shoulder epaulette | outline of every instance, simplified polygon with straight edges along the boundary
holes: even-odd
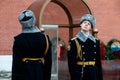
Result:
[[[74,40],[78,37],[75,37],[70,40]]]
[[[77,58],[80,58],[82,61],[82,55],[81,51],[82,53],[81,46],[78,41],[77,38],[78,37],[75,37],[70,40],[75,40],[75,42],[77,49]]]

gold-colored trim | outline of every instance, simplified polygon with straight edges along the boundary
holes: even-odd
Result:
[[[85,62],[79,61],[78,60],[77,65],[83,65],[84,66],[89,65],[93,65],[94,66],[95,65],[95,61],[87,61]]]
[[[79,57],[82,61],[82,55],[81,46],[77,40],[76,38],[75,41],[77,49],[77,59]]]
[[[47,36],[45,34],[46,42],[46,51],[45,49],[44,55],[46,55],[49,48],[49,44]]]
[[[45,59],[43,58],[22,58],[23,63],[24,62],[28,60],[34,61],[38,60],[42,60],[41,61]]]

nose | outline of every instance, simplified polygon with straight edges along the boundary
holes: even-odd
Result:
[[[85,22],[85,26],[88,26],[90,24],[86,23]]]

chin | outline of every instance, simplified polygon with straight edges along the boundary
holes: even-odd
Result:
[[[84,32],[89,32],[89,30],[83,29]]]

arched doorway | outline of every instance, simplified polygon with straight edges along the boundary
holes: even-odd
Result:
[[[30,10],[34,11],[35,14],[37,18],[37,23],[35,24],[39,27],[41,27],[42,24],[48,24],[57,25],[55,24],[59,25],[59,28],[63,28],[65,29],[66,28],[69,30],[65,30],[63,31],[66,31],[66,35],[68,35],[67,39],[63,39],[65,40],[65,42],[72,38],[74,34],[74,30],[73,29],[77,27],[79,27],[79,18],[84,14],[88,13],[93,14],[93,13],[88,4],[85,0],[70,0],[72,1],[66,0],[36,0],[35,2],[28,7],[28,9],[32,9]],[[60,34],[59,37],[61,34],[60,32]],[[62,29],[62,31],[64,30]],[[75,31],[76,33],[76,30]]]
[[[65,43],[66,46],[67,44],[69,39],[70,39],[78,32],[80,27],[79,26],[79,22],[80,22],[79,20],[81,16],[87,13],[93,14],[92,13],[92,11],[85,0],[36,0],[35,2],[28,7],[28,9],[32,10],[35,14],[37,18],[37,22],[36,24],[39,28],[43,25],[58,25],[59,29],[58,34],[60,39],[62,39]],[[69,80],[69,77],[67,64],[66,60],[64,63],[64,61],[60,61],[58,64],[60,63],[59,67],[63,67],[58,69],[58,74],[62,74],[60,75],[58,75],[59,80]],[[67,71],[64,71],[65,70]]]

